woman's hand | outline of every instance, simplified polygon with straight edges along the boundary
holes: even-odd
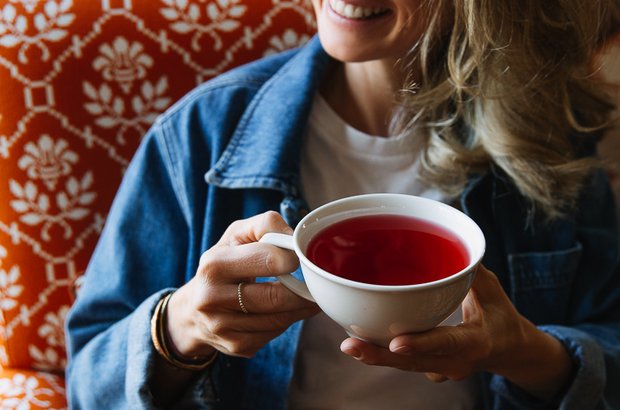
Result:
[[[268,212],[257,216],[231,224],[218,243],[202,255],[195,277],[173,294],[168,306],[168,329],[171,341],[179,353],[187,357],[208,356],[216,349],[228,355],[246,357],[251,357],[268,342],[280,334],[296,321],[312,316],[320,310],[316,305],[297,296],[278,282],[255,283],[255,277],[276,276],[292,272],[299,263],[292,251],[257,242],[267,232],[293,233],[291,229],[277,212]],[[237,294],[239,282],[245,283],[241,288],[243,303],[248,313],[242,312]]]
[[[476,372],[485,371],[501,375],[532,394],[541,398],[551,398],[566,385],[572,374],[572,362],[566,350],[558,340],[540,330],[518,313],[505,293],[495,275],[484,267],[480,266],[471,289],[463,303],[463,323],[457,326],[441,326],[423,333],[403,335],[394,338],[386,349],[351,338],[344,340],[340,347],[343,352],[367,364],[385,366],[425,373],[431,381],[460,380]]]

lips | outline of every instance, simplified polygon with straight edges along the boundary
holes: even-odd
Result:
[[[348,3],[342,0],[329,0],[330,6],[334,12],[344,18],[358,20],[369,19],[386,14],[390,10],[386,8],[376,7],[364,7]]]

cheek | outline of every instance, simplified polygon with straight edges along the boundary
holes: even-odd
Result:
[[[419,41],[427,26],[426,21],[418,14],[412,14],[400,22],[399,39],[398,43],[402,46],[403,50],[408,50]]]

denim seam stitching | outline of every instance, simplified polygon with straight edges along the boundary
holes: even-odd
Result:
[[[172,127],[167,123],[161,123],[159,128],[155,128],[155,133],[160,144],[164,163],[167,169],[172,183],[172,187],[187,224],[189,227],[190,219],[190,207],[186,195],[182,195],[186,190],[185,182],[176,170],[177,161],[174,159],[177,157],[174,145],[169,143],[165,135],[173,135]]]

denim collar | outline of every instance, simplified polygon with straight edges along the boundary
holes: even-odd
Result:
[[[262,85],[243,115],[226,149],[215,165],[204,177],[209,184],[227,188],[263,188],[280,190],[286,195],[299,196],[299,166],[302,137],[305,131],[312,104],[314,93],[331,60],[323,49],[317,35],[288,61],[267,81]]]

